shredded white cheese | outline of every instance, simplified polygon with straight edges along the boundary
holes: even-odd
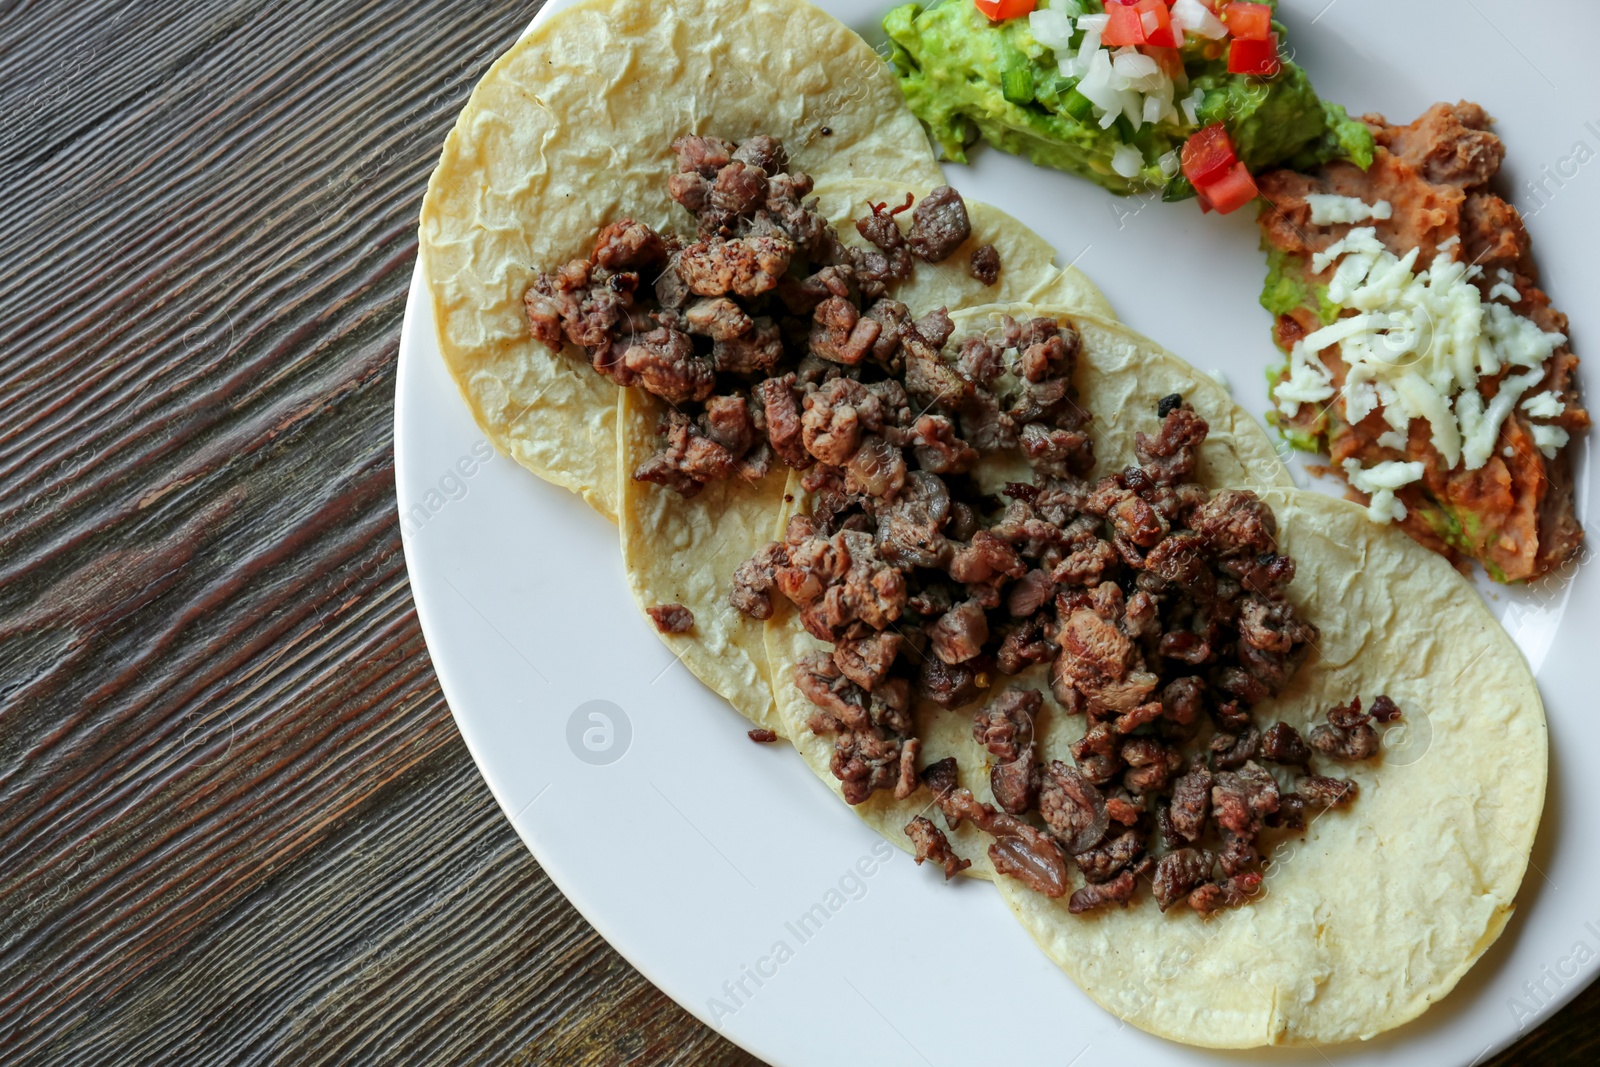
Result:
[[[1379,435],[1376,439],[1376,443],[1382,447],[1402,451],[1406,448],[1408,441],[1407,434],[1397,429],[1391,429]]]
[[[1320,360],[1310,357],[1304,343],[1296,343],[1291,351],[1287,378],[1278,383],[1273,394],[1280,411],[1290,418],[1297,416],[1301,404],[1314,404],[1331,399],[1335,395],[1332,374]]]
[[[1344,460],[1342,465],[1351,486],[1370,495],[1368,514],[1373,521],[1382,524],[1405,519],[1408,513],[1406,506],[1395,496],[1395,491],[1423,478],[1424,466],[1422,462],[1383,461],[1370,468],[1363,469],[1357,459]]]
[[[1504,422],[1524,392],[1543,379],[1542,365],[1566,339],[1561,333],[1546,332],[1502,303],[1485,301],[1475,281],[1482,269],[1457,261],[1452,254],[1459,241],[1445,242],[1427,269],[1416,272],[1417,249],[1397,258],[1382,245],[1372,227],[1359,227],[1313,258],[1312,269],[1320,272],[1336,264],[1327,291],[1328,300],[1352,312],[1303,339],[1304,355],[1291,354],[1289,377],[1273,392],[1280,411],[1293,418],[1301,404],[1332,396],[1331,377],[1311,355],[1336,344],[1347,367],[1344,391],[1347,419],[1353,423],[1380,409],[1392,429],[1403,433],[1415,417],[1429,422],[1431,442],[1449,468],[1462,462],[1467,470],[1479,469],[1489,460]],[[1526,374],[1509,374],[1486,405],[1477,391],[1478,380],[1510,368],[1526,368]]]
[[[1305,198],[1310,209],[1312,224],[1322,226],[1337,224],[1350,224],[1374,219],[1387,220],[1392,217],[1392,207],[1389,202],[1380,200],[1370,205],[1358,198],[1329,194],[1308,194]]]
[[[1531,416],[1537,418],[1553,418],[1559,416],[1564,409],[1563,402],[1552,392],[1546,391],[1528,398],[1522,402],[1521,408]]]
[[[1547,459],[1553,459],[1559,450],[1569,442],[1569,435],[1567,431],[1559,427],[1546,424],[1532,424],[1530,428],[1534,442]]]

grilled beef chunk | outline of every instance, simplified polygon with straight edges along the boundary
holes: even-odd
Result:
[[[1070,898],[1068,908],[1071,914],[1080,914],[1112,903],[1126,904],[1131,900],[1137,885],[1133,870],[1124,870],[1114,878],[1103,883],[1090,883],[1075,891]]]
[[[907,242],[912,252],[919,258],[932,263],[939,262],[949,257],[965,241],[972,231],[964,202],[959,193],[949,186],[941,186],[934,189],[917,204],[913,211],[913,222]]]
[[[1275,724],[1263,735],[1261,753],[1264,758],[1275,763],[1300,766],[1308,765],[1311,757],[1311,753],[1298,731],[1287,723],[1280,722]]]
[[[998,253],[992,244],[985,244],[975,249],[972,253],[969,268],[971,275],[986,286],[992,286],[998,281],[1001,268],[1001,261]]]
[[[654,606],[646,609],[646,613],[650,616],[657,629],[664,634],[682,634],[694,627],[694,616],[689,609],[679,603]]]
[[[916,816],[904,829],[905,834],[912,839],[915,849],[915,862],[919,865],[930,859],[942,866],[947,881],[971,865],[970,861],[960,857],[953,851],[945,834],[926,817]]]
[[[1349,780],[1312,774],[1296,778],[1295,791],[1305,804],[1314,808],[1335,808],[1344,806],[1356,798],[1358,791],[1357,783]]]
[[[1347,705],[1337,705],[1327,712],[1328,723],[1313,727],[1308,739],[1312,748],[1323,755],[1343,761],[1355,761],[1368,759],[1377,754],[1381,742],[1371,723],[1372,716],[1361,712],[1361,700],[1357,696]],[[1384,714],[1393,714],[1385,707]]]
[[[1186,900],[1193,889],[1209,879],[1216,860],[1209,852],[1192,848],[1183,848],[1168,853],[1157,862],[1152,888],[1153,895],[1161,910],[1165,911],[1178,902]]]
[[[997,873],[1016,878],[1032,889],[1053,898],[1065,895],[1069,887],[1069,878],[1064,857],[1052,839],[1021,819],[998,811],[976,800],[967,789],[957,787],[941,795],[938,802],[951,826],[963,819],[969,819],[982,830],[996,838],[988,851]]]

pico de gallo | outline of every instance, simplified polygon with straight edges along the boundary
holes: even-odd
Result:
[[[1285,29],[1275,18],[1275,0],[1263,3],[1222,0],[943,0],[930,6],[910,4],[891,10],[885,20],[896,74],[913,111],[926,123],[948,159],[965,162],[967,147],[980,139],[1046,166],[1076,173],[1120,194],[1156,191],[1169,201],[1197,197],[1203,210],[1228,213],[1256,199],[1255,173],[1274,167],[1308,168],[1340,159],[1366,168],[1372,158],[1373,138],[1367,127],[1316,96],[1303,69],[1282,54]]]

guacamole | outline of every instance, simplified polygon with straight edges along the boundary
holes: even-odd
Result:
[[[1363,167],[1370,163],[1374,140],[1364,125],[1317,97],[1303,69],[1287,60],[1272,78],[1228,74],[1226,57],[1212,42],[1192,36],[1177,53],[1183,65],[1183,95],[1191,101],[1196,121],[1180,110],[1178,121],[1142,122],[1136,130],[1125,114],[1105,129],[1096,118],[1092,102],[1077,89],[1078,79],[1061,73],[1055,52],[1037,42],[1028,17],[992,23],[969,0],[945,0],[928,7],[911,3],[891,10],[883,21],[893,49],[890,58],[911,110],[925,122],[948,158],[964,163],[966,147],[980,138],[1041,165],[1081,175],[1118,194],[1161,189],[1166,199],[1183,199],[1194,192],[1177,170],[1175,153],[1193,131],[1216,122],[1225,123],[1239,158],[1253,172],[1278,164],[1304,168],[1334,159],[1348,159]],[[1113,168],[1113,156],[1124,144],[1138,149],[1143,164],[1130,176]],[[1057,7],[1067,12],[1098,13],[1101,0],[1077,0]],[[1075,49],[1083,34],[1073,33]]]

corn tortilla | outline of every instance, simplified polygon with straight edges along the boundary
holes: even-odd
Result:
[[[448,368],[478,424],[496,447],[539,476],[576,492],[615,522],[618,512],[616,386],[592,371],[579,351],[554,352],[531,341],[521,299],[536,272],[589,254],[600,227],[625,214],[660,229],[686,226],[689,216],[666,195],[665,180],[673,170],[670,143],[681,134],[712,134],[736,140],[763,132],[782,138],[795,168],[823,181],[884,173],[923,186],[942,181],[930,147],[881,57],[842,23],[802,0],[583,0],[542,22],[494,64],[477,87],[447,140],[424,201],[419,237],[440,345]]]

